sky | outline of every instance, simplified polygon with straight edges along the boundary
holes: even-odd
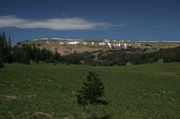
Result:
[[[87,39],[111,39],[122,40],[145,41],[180,41],[180,0],[0,0],[0,32],[6,32],[11,38],[13,42],[17,42],[30,39],[47,37],[51,38],[56,37],[64,38]]]

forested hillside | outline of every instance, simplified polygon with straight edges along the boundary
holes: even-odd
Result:
[[[45,47],[40,47],[36,45],[38,44],[28,43],[18,44],[14,46],[11,46],[11,40],[5,33],[1,33],[0,36],[0,66],[3,67],[3,63],[10,63],[14,62],[27,64],[36,63],[55,63],[76,64],[83,64],[95,66],[112,66],[116,65],[120,66],[133,64],[134,65],[150,63],[156,62],[160,60],[161,60],[166,63],[173,62],[180,62],[180,47],[166,48],[159,49],[155,48],[145,47],[141,48],[137,47],[132,47],[130,46],[125,48],[121,47],[114,49],[114,48],[103,50],[97,50],[93,51],[93,50],[81,52],[81,53],[74,51],[74,52],[67,55],[62,55],[55,50],[50,50]]]

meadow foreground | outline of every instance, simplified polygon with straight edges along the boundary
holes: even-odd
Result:
[[[109,115],[110,119],[180,119],[180,63],[171,63],[167,64],[161,63],[154,63],[152,64],[140,65],[134,66],[134,65],[118,67],[116,66],[110,67],[106,67],[78,65],[68,65],[60,64],[56,65],[52,64],[33,64],[31,65],[15,64],[6,65],[5,71],[0,72],[0,118],[5,119],[19,119],[36,118],[32,115],[37,112],[43,112],[58,118],[71,117],[78,119],[86,119],[90,115],[94,113],[104,114],[105,113]],[[107,105],[97,105],[85,107],[78,104],[76,100],[76,94],[86,77],[88,71],[94,71],[98,73],[105,87],[105,93],[103,97],[109,104]]]

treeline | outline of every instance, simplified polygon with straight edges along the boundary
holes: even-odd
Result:
[[[38,62],[51,63],[57,63],[76,64],[81,64],[85,62],[83,61],[87,61],[93,58],[94,58],[92,54],[91,56],[92,53],[87,52],[81,53],[76,53],[76,52],[72,54],[64,56],[59,56],[61,55],[57,52],[51,52],[51,51],[44,48],[37,47],[36,45],[32,44],[21,44],[15,45],[13,48],[11,45],[11,41],[9,37],[8,39],[5,33],[0,33],[0,66],[2,67],[4,66],[3,63],[13,63],[11,62],[17,63],[30,64],[31,62],[40,63]]]
[[[59,60],[63,63],[70,64],[87,64],[87,62],[93,60],[94,59],[94,55],[92,54],[95,52],[90,52],[92,53],[88,52],[78,53],[75,52],[72,54],[61,56],[61,60]]]
[[[30,64],[31,60],[33,62],[40,63],[38,62],[43,61],[47,63],[58,63],[60,59],[60,55],[56,52],[54,53],[44,48],[39,48],[37,47],[33,44],[30,45],[26,44],[21,44],[23,45],[19,45],[12,48],[13,55],[12,53],[13,62],[23,63],[26,64]]]
[[[176,47],[176,48],[160,49],[159,51],[160,55],[160,59],[161,57],[165,63],[178,62],[180,62],[180,47]]]
[[[13,62],[16,62],[29,64],[29,61],[34,61],[38,63],[39,61],[43,61],[46,63],[55,63],[76,64],[84,64],[94,66],[111,66],[116,65],[121,66],[131,64],[135,65],[142,64],[151,63],[159,61],[161,58],[165,63],[176,62],[180,62],[180,47],[164,49],[161,49],[157,51],[149,52],[148,50],[150,49],[139,49],[135,48],[116,50],[111,50],[103,52],[104,51],[94,52],[74,53],[69,55],[61,56],[56,52],[52,52],[44,48],[42,49],[38,48],[34,45],[23,45],[20,47],[14,47],[12,53],[13,51]]]
[[[88,60],[92,60],[93,57],[90,56],[94,56],[90,54],[93,54],[88,52],[80,53],[76,53],[76,52],[72,54],[62,56],[57,52],[52,52],[48,50],[45,48],[40,48],[33,44],[21,44],[23,45],[18,45],[12,48],[12,56],[13,62],[23,63],[26,64],[30,64],[31,62],[40,63],[38,62],[53,63],[57,63],[74,64],[84,64],[84,61]]]
[[[112,66],[115,65],[121,66],[131,64],[137,65],[138,64],[142,64],[156,62],[159,60],[159,52],[155,51],[157,52],[147,52],[146,49],[135,48],[131,48],[129,49],[113,50],[108,50],[110,51],[100,53],[98,56],[97,64],[100,65]]]
[[[37,63],[41,62],[48,63],[56,63],[73,64],[84,64],[84,61],[92,59],[91,54],[93,54],[88,52],[80,53],[76,53],[76,52],[72,54],[62,56],[57,52],[52,52],[48,50],[45,48],[39,48],[33,44],[24,44],[22,45],[13,47],[12,49],[13,55],[12,53],[13,61],[14,62],[22,63],[26,64],[30,64],[30,62],[34,62]]]
[[[4,67],[4,63],[3,65],[4,61],[6,63],[11,63],[12,61],[12,54],[11,50],[12,52],[11,41],[10,36],[8,39],[5,33],[3,32],[4,33],[0,33],[0,68]]]
[[[56,63],[60,62],[60,54],[56,52],[52,52],[44,48],[39,48],[32,44],[31,45],[27,44],[17,45],[13,47],[11,45],[11,39],[6,37],[8,36],[3,32],[4,33],[0,33],[0,67],[3,67],[4,65],[4,63],[13,63],[11,62],[19,63],[30,64],[30,62],[35,62],[37,63],[41,61],[48,63]]]
[[[111,50],[99,53],[97,57],[97,60],[92,60],[88,62],[88,65],[92,65],[97,66],[95,65],[106,66],[111,66],[116,65],[120,66],[132,64],[134,65],[143,64],[151,63],[156,62],[160,60],[163,60],[164,63],[179,62],[180,62],[180,47],[175,47],[177,48],[169,48],[152,51],[148,50],[150,49],[133,48],[117,50]]]
[[[148,49],[132,48],[116,50],[100,51],[93,52],[75,53],[63,56],[62,56],[57,52],[52,52],[44,48],[37,47],[36,45],[32,44],[25,44],[17,45],[13,47],[11,45],[11,39],[7,37],[5,33],[0,33],[0,67],[4,67],[3,63],[10,63],[15,62],[19,63],[30,64],[31,62],[35,62],[37,63],[41,62],[50,63],[56,63],[77,64],[84,64],[94,66],[111,66],[116,65],[121,66],[131,64],[137,65],[138,64],[143,64],[156,62],[161,59],[166,63],[173,62],[180,62],[180,47],[163,49],[152,51]]]

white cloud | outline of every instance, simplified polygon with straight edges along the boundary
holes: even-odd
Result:
[[[101,22],[97,22],[89,21],[85,19],[77,17],[71,18],[61,18],[43,19],[39,20],[31,19],[25,19],[19,18],[15,16],[0,16],[0,27],[12,27],[28,29],[42,28],[46,29],[59,30],[85,30],[97,28],[103,28],[112,27],[113,25],[106,23]]]

